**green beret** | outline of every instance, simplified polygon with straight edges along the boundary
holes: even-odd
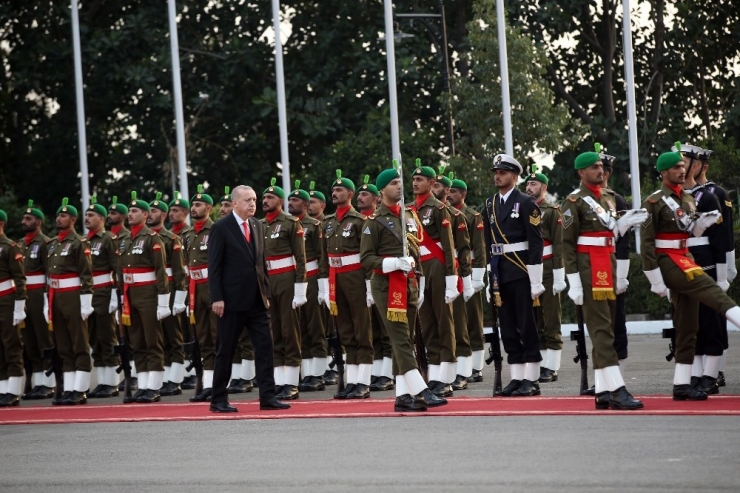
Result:
[[[376,196],[376,197],[379,196],[379,190],[376,186],[376,185],[369,183],[369,175],[364,175],[364,179],[363,184],[359,189],[361,191],[366,191]]]
[[[66,213],[74,217],[78,217],[78,210],[73,206],[68,204],[68,198],[64,197],[61,205],[58,209],[56,213],[58,215],[61,213]]]
[[[437,182],[441,182],[445,187],[450,188],[452,184],[452,177],[446,176],[445,177],[444,173],[446,166],[442,165],[443,166],[440,166],[439,172],[436,176],[436,180]]]
[[[4,210],[0,210],[0,221],[7,222],[8,218],[7,219],[7,215]]]
[[[451,184],[451,188],[461,189],[463,190],[467,190],[468,186],[467,186],[466,182],[463,181],[459,179],[453,179]]]
[[[157,192],[155,198],[155,200],[149,203],[149,206],[160,210],[163,212],[167,213],[169,210],[167,203],[161,200],[162,194],[161,192]]]
[[[145,201],[137,198],[137,192],[133,191],[131,193],[131,200],[129,204],[129,208],[135,207],[150,213],[150,208],[149,204]]]
[[[113,196],[112,199],[112,204],[109,206],[108,211],[115,211],[119,213],[124,215],[128,213],[128,207],[125,205],[117,202],[117,196]]]
[[[34,216],[42,220],[44,219],[44,215],[42,211],[41,210],[37,208],[33,208],[33,200],[31,199],[28,201],[28,205],[25,214],[29,214]]]
[[[295,183],[295,189],[291,192],[291,196],[299,198],[305,201],[310,201],[310,196],[308,192],[306,190],[300,189],[300,180],[296,180]]]
[[[190,203],[185,199],[180,196],[180,192],[175,190],[174,195],[174,199],[170,202],[169,207],[171,208],[176,206],[179,207],[184,208],[189,210],[190,208]]]
[[[319,199],[320,200],[324,202],[326,202],[326,198],[324,194],[322,192],[314,190],[315,185],[315,181],[311,181],[309,185],[309,193],[310,197]]]
[[[592,152],[585,152],[576,157],[575,164],[575,169],[578,170],[587,168],[600,161],[599,153],[591,151]]]
[[[232,202],[232,196],[230,192],[230,187],[226,186],[224,188],[224,195],[220,198],[219,202]]]
[[[418,157],[415,162],[416,167],[413,172],[411,176],[417,176],[415,175],[424,176],[430,178],[436,178],[437,175],[432,167],[426,166],[421,166],[421,161]]]
[[[392,181],[400,176],[398,169],[394,168],[390,168],[383,171],[377,176],[376,181],[376,186],[378,190],[382,190]]]
[[[354,183],[350,179],[346,178],[342,178],[341,174],[341,170],[336,170],[336,174],[337,178],[332,185],[332,189],[338,187],[344,187],[354,192],[356,189]]]
[[[280,187],[276,186],[276,178],[272,177],[270,186],[263,191],[263,195],[268,194],[272,194],[282,199],[285,199],[285,194],[284,190]]]
[[[203,193],[203,185],[199,184],[197,187],[197,193],[191,200],[191,202],[203,202],[213,206],[214,203],[213,199],[210,195]]]
[[[539,167],[533,164],[530,168],[531,173],[527,176],[526,181],[537,181],[547,185],[549,184],[549,180],[547,176],[542,173],[537,172]]]
[[[97,203],[97,196],[93,194],[90,198],[91,203],[87,210],[94,212],[105,218],[107,215],[107,211],[102,205]]]
[[[663,171],[673,167],[679,163],[683,160],[682,156],[680,152],[667,152],[660,155],[656,163],[656,167],[657,171]]]

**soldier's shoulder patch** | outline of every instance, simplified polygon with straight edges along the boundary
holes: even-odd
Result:
[[[559,219],[559,221],[566,230],[573,222],[574,218],[573,214],[570,208],[567,208]]]
[[[442,223],[441,223],[443,227],[448,227],[450,224],[450,222],[447,218],[443,219]]]
[[[457,227],[458,230],[462,231],[467,230],[466,224],[464,222],[460,222]]]
[[[20,252],[15,254],[15,260],[22,262],[23,260],[23,256]]]
[[[89,248],[85,248],[83,251],[85,256],[91,256],[91,249]]]
[[[482,221],[479,221],[476,226],[476,229],[481,230],[485,229]]]
[[[437,208],[441,210],[445,208],[446,207],[445,204],[441,203]]]
[[[552,209],[557,210],[561,207],[560,206],[559,204],[554,204],[550,207],[552,207]]]
[[[296,230],[296,235],[302,237],[304,236],[304,230],[301,228],[300,228]]]
[[[180,251],[181,249],[181,244],[178,242],[174,242],[173,247],[173,251]]]
[[[473,211],[473,215],[474,217],[481,216],[481,213],[477,212],[478,211]]]
[[[533,210],[529,217],[529,222],[534,226],[539,226],[541,223],[541,217],[539,212],[536,208],[535,210]]]
[[[160,243],[155,243],[152,247],[152,248],[154,251],[158,251],[161,250],[162,246]]]
[[[371,231],[369,227],[367,225],[363,231],[363,235],[364,234],[370,235],[371,233]]]
[[[647,201],[654,204],[655,203],[659,200],[662,195],[662,190],[658,190],[654,192],[647,198]]]

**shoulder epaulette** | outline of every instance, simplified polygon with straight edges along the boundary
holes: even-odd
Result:
[[[568,200],[570,200],[572,202],[578,202],[576,201],[580,198],[577,196],[573,196],[575,195],[571,194],[568,196]]]
[[[438,206],[438,210],[439,208],[440,210],[445,208],[447,206],[443,203],[442,203]]]
[[[295,216],[288,216],[286,215],[287,218],[294,222],[298,222],[300,220]]]
[[[376,213],[372,214],[373,215],[367,217],[367,219],[371,220],[375,220],[377,216],[377,214]]]
[[[552,209],[559,209],[560,205],[556,203],[551,205]]]
[[[658,195],[662,195],[662,190],[658,190],[654,192],[646,199],[651,203],[656,203],[659,199]]]
[[[151,231],[150,236],[155,236],[159,233],[153,231]]]

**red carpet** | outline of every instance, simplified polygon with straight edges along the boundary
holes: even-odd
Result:
[[[291,402],[291,409],[284,411],[260,411],[256,401],[239,401],[234,403],[240,412],[223,414],[210,412],[207,404],[174,403],[144,404],[87,405],[66,407],[38,406],[0,409],[0,424],[43,424],[144,421],[178,421],[252,419],[317,418],[397,417],[402,416],[476,416],[615,415],[740,415],[740,396],[712,396],[707,401],[691,402],[674,402],[670,396],[640,396],[646,407],[638,411],[596,411],[591,397],[482,398],[461,397],[450,399],[448,405],[436,408],[423,413],[397,413],[393,411],[393,399],[367,399],[363,401],[344,401],[330,400],[314,401],[302,400]]]

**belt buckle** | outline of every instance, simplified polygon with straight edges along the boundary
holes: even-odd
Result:
[[[57,279],[52,279],[50,285],[51,288],[54,289],[59,289],[59,280]]]
[[[614,238],[606,238],[606,246],[610,247],[614,246]]]
[[[199,280],[203,278],[203,275],[202,270],[191,270],[191,277],[196,280]]]
[[[502,244],[492,244],[491,247],[491,254],[495,256],[499,256],[504,254],[504,245]]]
[[[687,248],[687,241],[686,239],[683,239],[679,240],[679,247],[680,249],[684,249]]]
[[[330,265],[331,267],[338,268],[342,267],[342,259],[338,257],[330,257],[329,259]]]
[[[129,284],[133,284],[134,282],[134,275],[130,273],[125,273],[123,274],[124,278],[124,283]]]

